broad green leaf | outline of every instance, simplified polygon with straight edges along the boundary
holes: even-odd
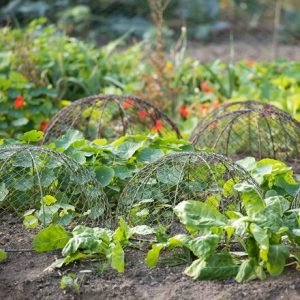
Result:
[[[69,232],[67,232],[61,225],[55,224],[57,225],[51,225],[48,227],[42,230],[38,233],[34,239],[33,248],[38,252],[46,252],[64,248],[64,247],[72,236]]]
[[[160,149],[152,148],[148,147],[143,149],[138,153],[137,157],[137,161],[140,162],[152,162],[160,158],[164,155],[163,151]]]
[[[189,267],[185,269],[184,273],[194,279],[207,280],[222,280],[232,278],[236,276],[238,269],[238,267],[229,253],[223,252],[225,253],[217,253],[212,256],[205,259],[200,258],[194,261]]]
[[[236,163],[246,170],[249,171],[253,171],[251,170],[255,169],[256,165],[256,161],[254,157],[247,157],[241,160],[236,161]]]
[[[132,235],[129,228],[127,224],[123,218],[120,218],[119,222],[119,226],[118,227],[115,231],[113,236],[116,241],[121,242],[127,242]]]
[[[22,141],[27,143],[32,142],[36,142],[42,140],[44,136],[44,133],[42,131],[32,130],[31,131],[24,133],[19,139]]]
[[[56,141],[55,144],[57,148],[67,149],[75,142],[81,139],[83,139],[83,135],[80,131],[74,130],[68,130],[65,134]]]
[[[164,247],[164,245],[162,244],[154,244],[153,246],[152,244],[152,249],[147,253],[146,262],[147,266],[151,268],[155,267],[157,265],[160,253],[160,252]]]
[[[130,228],[130,231],[132,235],[148,235],[153,234],[155,233],[155,229],[150,227],[151,226],[143,225],[140,225]]]
[[[191,231],[200,232],[208,232],[211,227],[226,226],[228,222],[227,218],[223,215],[217,210],[204,203],[197,201],[191,200],[183,201],[177,205],[174,209],[174,211],[177,216],[182,224],[186,225],[187,229]]]
[[[115,174],[114,169],[111,168],[106,166],[99,166],[101,167],[96,167],[95,170],[97,180],[105,187],[105,186],[109,185],[109,184],[112,180]]]
[[[258,278],[259,279],[263,280],[266,277],[262,266],[258,265],[255,259],[251,258],[246,260],[240,265],[238,272],[238,273],[235,278],[236,281],[240,283],[243,282],[247,282]]]
[[[1,262],[7,259],[7,253],[2,249],[0,249],[0,262]]]
[[[162,167],[157,169],[157,178],[160,182],[165,184],[174,185],[178,184],[181,180],[183,175],[183,170],[174,166],[175,167]]]
[[[260,257],[265,261],[269,260],[268,259],[269,243],[269,239],[267,229],[262,228],[254,223],[251,223],[250,226],[250,231],[252,234],[254,238],[259,245],[260,251]]]
[[[23,224],[27,229],[32,229],[36,228],[39,224],[39,220],[33,215],[28,215],[24,217]]]
[[[122,180],[124,180],[128,178],[131,178],[133,174],[134,171],[131,169],[125,166],[116,166],[118,167],[114,167],[115,176]]]
[[[257,191],[255,187],[247,183],[239,183],[234,186],[235,190],[236,190],[241,193],[241,197],[246,211],[249,216],[254,216],[265,208],[265,205],[263,200]]]
[[[289,249],[287,245],[270,245],[269,250],[268,256],[268,260],[266,264],[268,272],[273,276],[276,276],[281,274],[284,269],[285,264],[286,260],[289,256]]]
[[[50,195],[47,195],[43,197],[43,202],[48,206],[49,206],[57,202],[57,199],[54,197]]]
[[[220,240],[220,236],[213,234],[208,234],[206,235],[194,238],[189,238],[185,243],[184,241],[184,246],[191,250],[196,257],[202,258],[204,259],[212,255],[215,251],[217,247]]]
[[[143,146],[143,142],[134,142],[126,141],[122,143],[119,146],[112,148],[111,152],[120,158],[124,159],[128,159],[131,158],[138,149]]]
[[[110,248],[111,250],[110,256],[111,262],[112,267],[118,271],[119,272],[124,272],[124,265],[125,267],[124,258],[124,252],[120,242],[116,242],[116,243],[111,244]]]
[[[0,202],[5,200],[6,197],[9,193],[9,191],[6,187],[5,183],[0,183]]]
[[[26,118],[25,117],[17,119],[12,122],[12,125],[16,127],[20,127],[25,125],[28,124],[29,120]]]

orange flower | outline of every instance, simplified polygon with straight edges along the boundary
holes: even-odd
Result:
[[[45,132],[48,126],[49,122],[45,120],[43,121],[39,124],[39,130]]]
[[[149,114],[145,111],[139,111],[138,116],[139,118],[143,119]]]
[[[163,129],[163,125],[162,120],[158,119],[158,121],[157,119],[154,126],[153,126],[151,130],[155,132],[157,132]]]
[[[24,99],[22,95],[20,95],[15,99],[14,103],[14,107],[17,109],[22,108],[25,104],[25,103]]]
[[[186,118],[188,117],[190,113],[188,107],[185,105],[181,105],[181,108],[180,106],[179,111],[182,117]]]
[[[200,105],[200,109],[203,115],[207,115],[209,111],[209,110],[208,106],[205,104],[201,103]]]
[[[167,61],[164,67],[164,71],[167,73],[169,73],[173,72],[173,64],[169,61]]]
[[[220,100],[216,100],[212,102],[212,106],[215,110],[216,109],[220,106],[221,103]]]
[[[246,63],[247,68],[248,67],[252,67],[255,66],[256,62],[253,60],[247,60]]]
[[[217,127],[217,122],[215,121],[211,123],[210,126],[212,129],[218,128]]]
[[[126,100],[122,103],[122,107],[125,109],[129,109],[134,107],[134,103],[133,100],[129,99],[124,99]]]
[[[208,80],[204,80],[206,81],[203,81],[200,85],[201,90],[205,93],[210,93],[214,90],[213,89],[209,81]]]

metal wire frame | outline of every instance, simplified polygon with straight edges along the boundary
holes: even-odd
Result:
[[[126,134],[132,134],[143,133],[148,130],[153,130],[157,132],[161,135],[168,135],[172,134],[181,139],[180,132],[176,125],[168,116],[153,105],[137,97],[133,96],[103,95],[95,95],[77,100],[70,105],[64,108],[53,117],[44,135],[43,144],[62,135],[69,129],[78,129],[84,133],[85,138],[92,140],[96,138],[101,138],[114,139],[122,136]]]
[[[180,202],[186,200],[193,200],[202,201],[213,206],[220,211],[224,212],[228,210],[243,210],[243,208],[239,193],[232,188],[235,183],[245,182],[252,185],[259,195],[262,195],[259,186],[249,173],[229,159],[221,155],[213,153],[197,151],[198,152],[182,152],[168,155],[146,166],[137,173],[127,185],[121,194],[117,209],[116,216],[123,216],[128,223],[132,225],[144,224],[153,225],[167,225],[178,228],[174,230],[180,230],[172,209]]]
[[[0,146],[0,220],[3,220],[7,214],[11,214],[14,218],[22,216],[28,210],[32,210],[32,213],[38,218],[41,225],[47,225],[50,223],[60,222],[63,220],[59,216],[66,218],[73,216],[72,222],[84,222],[92,224],[103,225],[109,226],[111,219],[111,214],[109,205],[105,194],[100,184],[95,178],[92,173],[72,159],[63,154],[50,149],[34,146],[26,145]],[[48,195],[56,198],[58,202],[47,204],[44,197]]]
[[[207,147],[218,153],[234,158],[238,158],[246,155],[253,156],[259,159],[266,157],[283,160],[287,162],[294,162],[300,160],[300,123],[287,113],[275,107],[268,104],[260,104],[255,101],[240,102],[227,104],[214,111],[194,130],[191,140],[192,144],[199,147]]]

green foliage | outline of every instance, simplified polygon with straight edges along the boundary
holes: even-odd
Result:
[[[184,247],[191,251],[197,258],[190,266],[186,268],[185,273],[195,279],[222,279],[235,278],[237,282],[249,281],[257,278],[262,279],[266,278],[265,271],[274,276],[281,274],[285,267],[287,259],[291,259],[295,265],[299,265],[299,257],[293,255],[294,249],[300,246],[300,241],[297,236],[300,225],[300,215],[298,210],[289,210],[290,202],[281,196],[275,196],[264,199],[262,206],[261,200],[254,196],[255,201],[249,201],[249,195],[252,191],[251,187],[242,187],[238,184],[237,188],[242,194],[242,201],[246,209],[244,214],[227,210],[223,215],[215,209],[203,203],[191,200],[180,202],[174,210],[180,221],[192,235],[188,236],[184,235],[169,238],[167,242],[152,245],[152,249],[148,253],[146,262],[149,267],[153,267],[157,265],[161,250],[176,247]],[[234,249],[230,248],[234,242]],[[240,249],[236,247],[243,249],[242,256]],[[243,197],[244,193],[248,197]]]
[[[36,236],[33,243],[34,249],[38,252],[46,252],[55,250],[63,248],[68,242],[70,240],[71,236],[61,225],[57,224],[55,225],[50,225],[50,226],[46,228],[41,230]]]
[[[63,276],[60,282],[60,288],[63,289],[72,289],[79,293],[80,287],[79,278],[75,275],[77,274],[70,273],[67,275]]]
[[[0,249],[0,262],[5,261],[7,258],[7,253],[2,249]]]

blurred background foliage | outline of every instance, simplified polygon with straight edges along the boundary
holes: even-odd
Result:
[[[87,37],[100,42],[106,42],[131,30],[133,36],[139,39],[151,35],[152,26],[148,1],[133,0],[19,0],[2,0],[0,6],[0,21],[4,24],[11,24],[15,26],[21,26],[27,24],[35,18],[44,17],[55,23],[68,34]],[[187,0],[171,0],[167,10],[164,15],[168,29],[165,29],[165,34],[170,37],[183,25],[187,26],[189,37],[195,40],[209,40],[213,36],[232,29],[241,31],[246,30],[272,30],[274,21],[274,14],[275,2],[281,1],[281,24],[279,30],[283,41],[299,38],[300,26],[300,0]]]

